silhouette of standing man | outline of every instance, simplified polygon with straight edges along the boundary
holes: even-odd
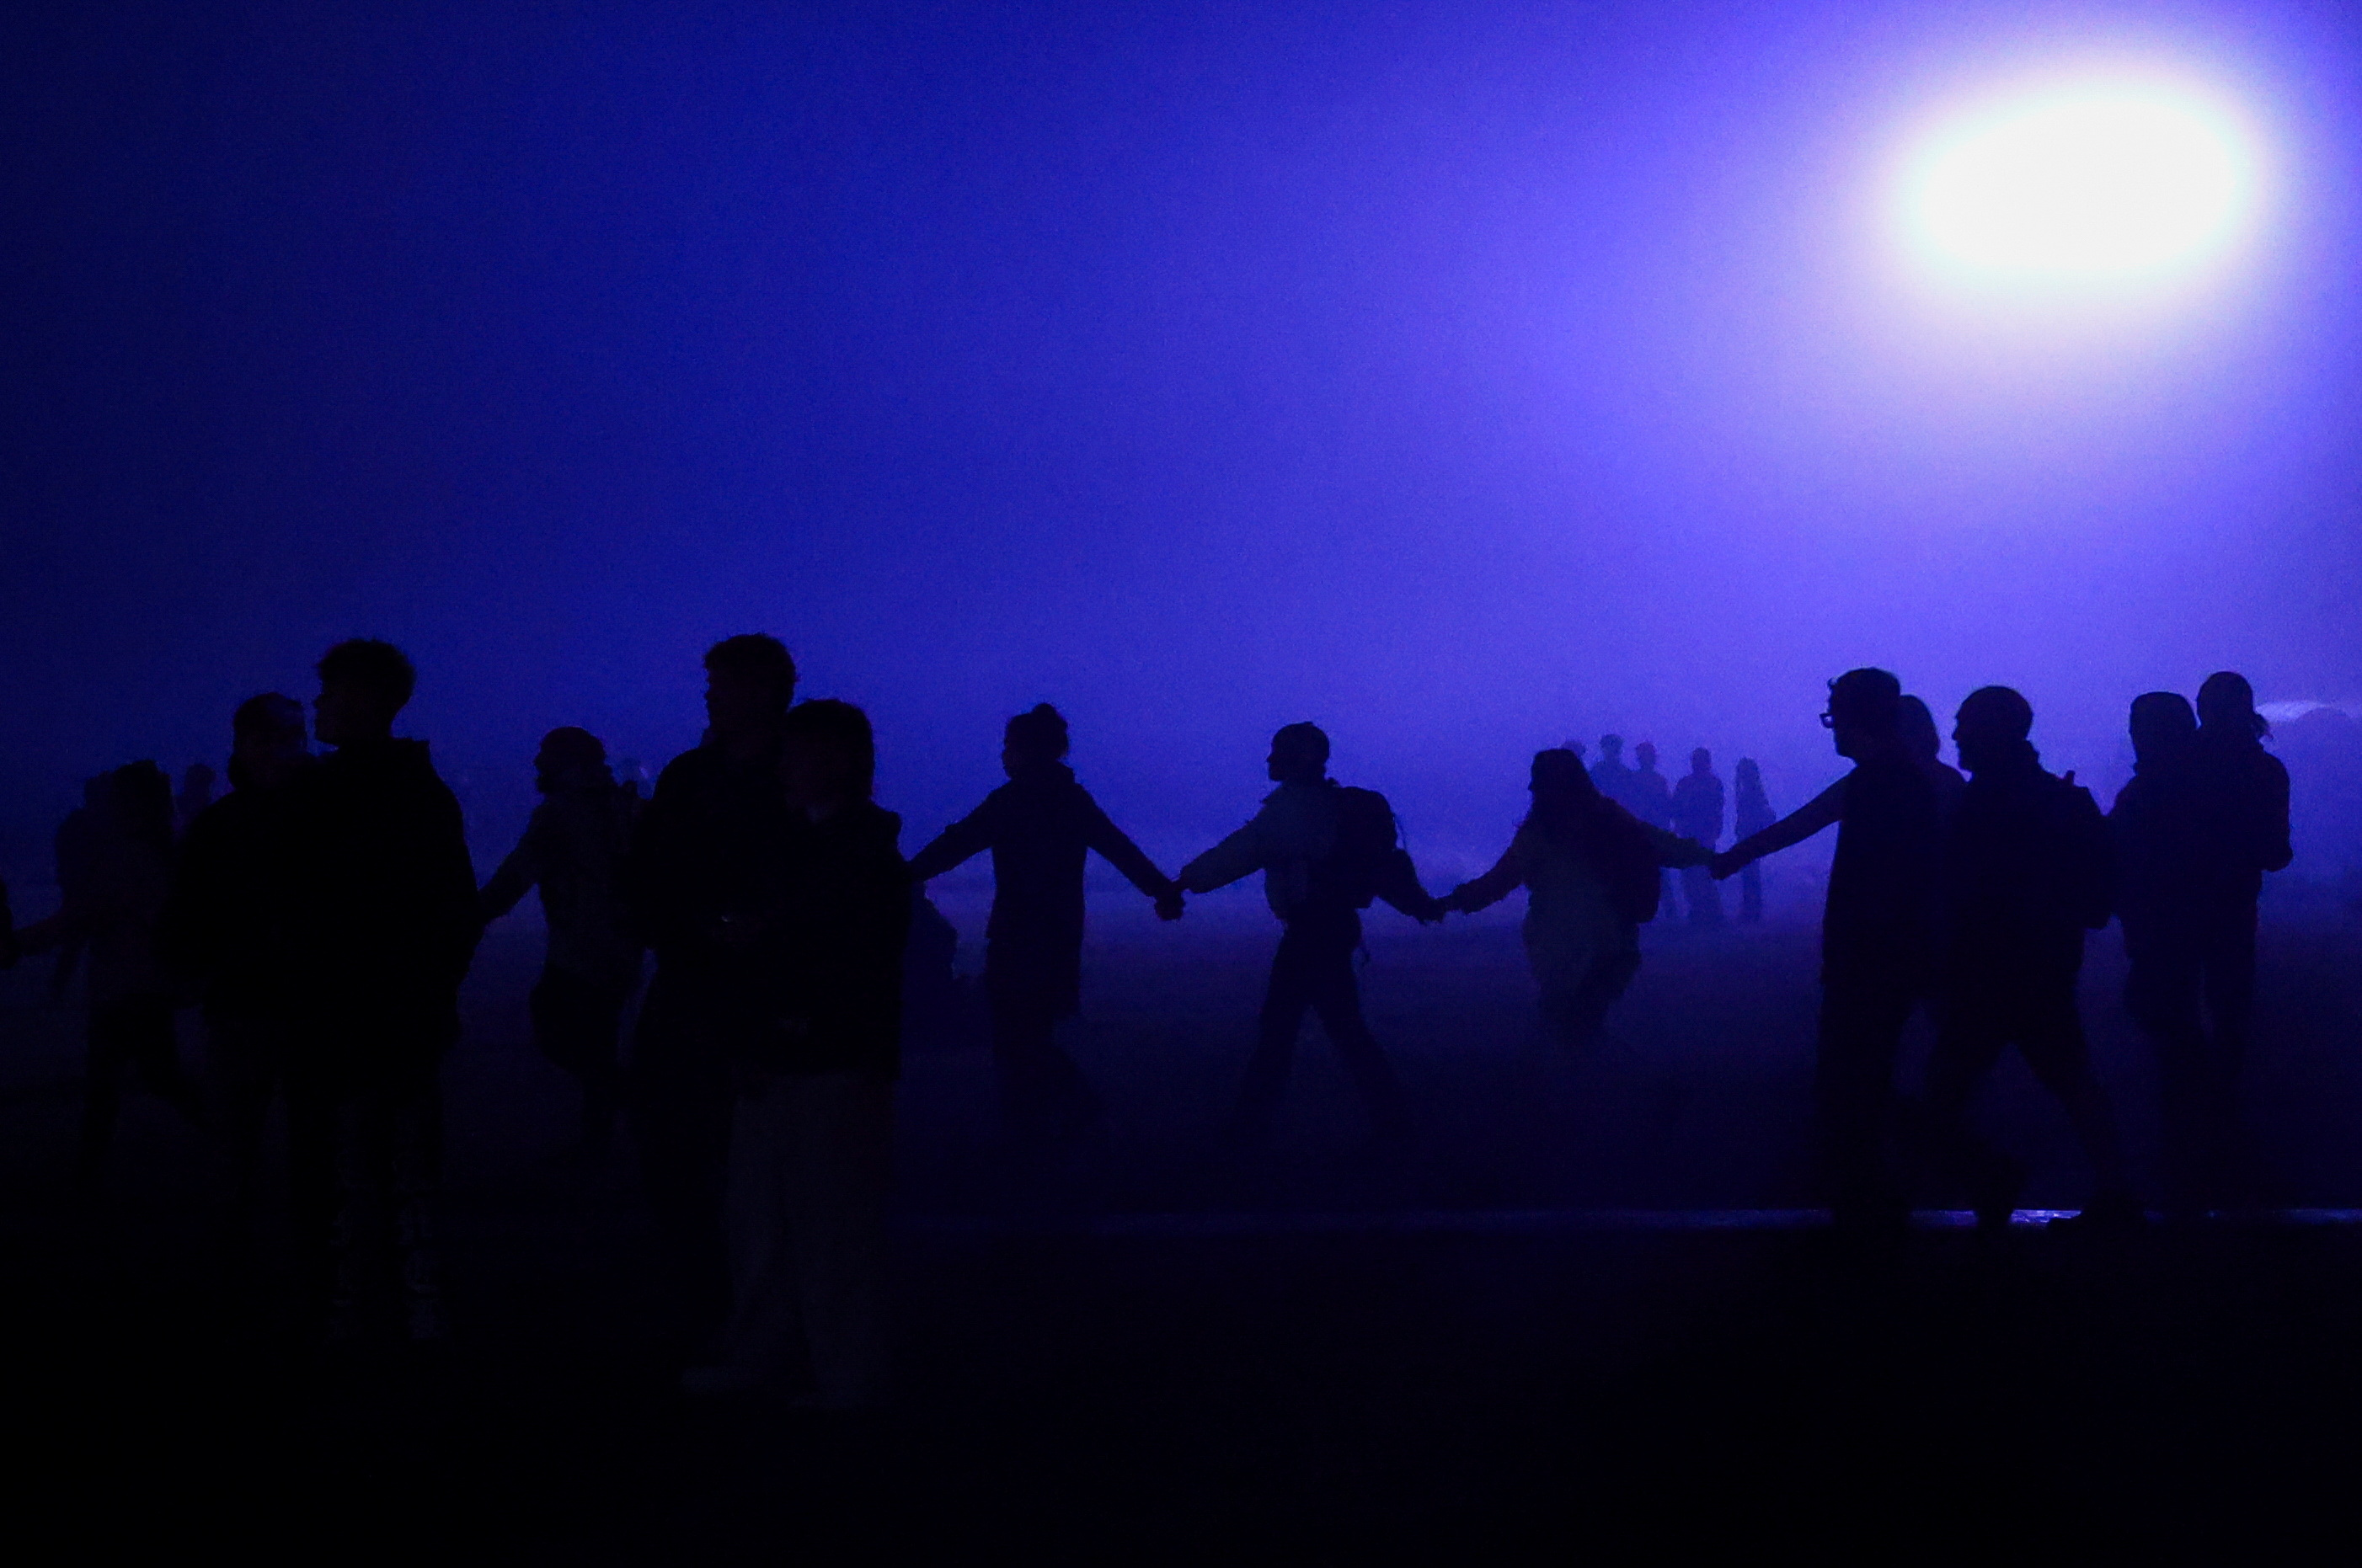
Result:
[[[1724,828],[1725,791],[1721,780],[1714,773],[1710,751],[1701,748],[1693,751],[1690,771],[1673,787],[1671,804],[1672,831],[1710,850],[1718,843]],[[1718,888],[1705,864],[1686,866],[1680,873],[1690,923],[1698,927],[1719,927],[1723,921],[1723,909]]]
[[[2029,739],[2034,713],[2024,696],[2011,688],[1989,685],[1970,694],[1959,709],[1954,739],[1970,779],[1947,836],[1945,941],[1937,1045],[1927,1069],[1926,1106],[1935,1140],[1971,1174],[1979,1223],[1989,1228],[2007,1223],[2023,1175],[2013,1162],[1970,1139],[1965,1125],[1970,1101],[2007,1047],[2014,1044],[2038,1080],[2061,1101],[2095,1175],[2096,1194],[2083,1215],[2096,1223],[2138,1219],[2107,1100],[2091,1069],[2076,993],[2087,930],[2105,925],[2114,901],[2114,863],[2106,826],[2089,792],[2045,771]]]
[[[1822,999],[1815,1082],[1826,1176],[1834,1217],[1841,1231],[1859,1235],[1893,1234],[1908,1214],[1884,1156],[1883,1139],[1901,1036],[1911,1014],[1932,992],[1942,845],[1942,817],[1937,784],[1911,751],[1902,729],[1903,696],[1898,678],[1884,670],[1863,667],[1832,680],[1823,724],[1831,730],[1836,751],[1856,763],[1850,773],[1812,804],[1714,858],[1711,872],[1718,881],[1837,822],[1840,829],[1828,884],[1823,928]]]
[[[1004,1119],[1012,1131],[1028,1142],[1065,1142],[1085,1135],[1098,1122],[1099,1107],[1087,1079],[1053,1036],[1055,1025],[1078,1009],[1085,909],[1084,872],[1088,853],[1096,850],[1153,901],[1164,919],[1180,916],[1180,890],[1114,825],[1064,761],[1070,748],[1067,723],[1054,707],[1043,704],[1007,721],[1001,762],[1009,780],[966,817],[945,829],[910,861],[911,881],[921,885],[986,850],[992,853],[996,894],[988,928],[984,986],[991,1011],[993,1047]]]
[[[406,656],[385,641],[357,640],[337,644],[319,662],[315,731],[331,753],[308,768],[300,785],[296,909],[304,970],[314,986],[312,1031],[336,1092],[342,1187],[330,1337],[359,1332],[395,1271],[411,1338],[439,1339],[446,1331],[427,1210],[438,1180],[441,1143],[440,1062],[458,1034],[458,993],[481,928],[475,916],[476,886],[458,802],[435,772],[425,741],[394,738],[391,727],[414,690],[414,673]]]
[[[1409,1118],[1399,1081],[1364,1021],[1352,959],[1363,936],[1360,911],[1379,898],[1425,924],[1441,920],[1442,907],[1421,886],[1383,795],[1341,787],[1326,775],[1330,740],[1317,725],[1297,722],[1275,732],[1268,759],[1268,777],[1278,785],[1249,823],[1184,868],[1177,880],[1184,893],[1206,893],[1263,871],[1268,904],[1284,927],[1261,1014],[1258,1043],[1242,1084],[1228,1137],[1235,1144],[1257,1147],[1268,1140],[1306,1011],[1317,1013],[1366,1105],[1380,1146],[1398,1147],[1409,1141]]]
[[[732,1110],[729,1062],[739,1044],[765,1026],[768,886],[767,870],[790,853],[797,833],[778,783],[782,729],[797,684],[796,667],[784,644],[767,635],[745,634],[718,641],[705,655],[707,729],[703,741],[665,767],[635,832],[627,877],[629,901],[657,964],[636,1027],[628,1089],[634,1141],[679,1298],[679,1331],[694,1339],[712,1328],[728,1299],[728,1268],[722,1214]]]

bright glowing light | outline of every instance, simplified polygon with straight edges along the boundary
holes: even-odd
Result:
[[[1923,144],[1908,165],[1904,191],[1905,228],[1915,246],[1948,271],[1999,280],[2095,283],[2178,276],[2222,255],[2246,233],[2257,203],[2257,157],[2252,135],[2227,105],[2191,87],[2156,81],[2119,79],[2044,85],[1992,102],[1945,126]]]

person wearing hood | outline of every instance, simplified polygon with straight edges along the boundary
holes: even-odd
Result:
[[[2012,1160],[1971,1137],[1966,1121],[1970,1101],[2005,1049],[2014,1045],[2038,1080],[2060,1101],[2092,1170],[2095,1192],[2082,1217],[2092,1224],[2123,1224],[2140,1218],[2106,1096],[2092,1072],[2076,995],[2087,931],[2106,925],[2113,906],[2115,875],[2106,824],[2089,792],[2044,770],[2029,738],[2034,711],[2021,693],[1990,685],[1971,693],[1959,708],[1954,739],[1970,780],[1946,835],[1944,916],[1937,1038],[1926,1073],[1926,1107],[1936,1148],[1970,1179],[1979,1226],[1991,1229],[2007,1224],[2024,1174]]]
[[[901,967],[911,912],[911,883],[897,845],[900,818],[874,804],[875,739],[866,714],[850,703],[823,699],[797,705],[782,723],[779,781],[786,806],[804,829],[767,860],[763,933],[754,950],[761,973],[761,1025],[734,1036],[729,1056],[734,1095],[726,1196],[732,1300],[718,1365],[690,1369],[683,1383],[693,1393],[785,1390],[804,1369],[812,1380],[803,1402],[838,1410],[874,1407],[887,1395],[884,1321],[893,1088],[899,1072]]]
[[[1661,893],[1661,867],[1704,866],[1713,850],[1643,822],[1600,793],[1572,750],[1539,751],[1532,760],[1529,787],[1534,804],[1504,854],[1491,870],[1439,900],[1440,908],[1473,914],[1525,886],[1529,895],[1522,933],[1538,988],[1542,1022],[1551,1037],[1569,1050],[1579,1050],[1595,1038],[1612,1004],[1620,997],[1641,965],[1638,927],[1655,915]]]
[[[186,831],[159,934],[166,963],[199,996],[207,1030],[207,1100],[221,1165],[223,1241],[238,1255],[248,1246],[268,1110],[274,1096],[284,1094],[288,1126],[289,1198],[298,1249],[314,1273],[320,1268],[335,1209],[333,1102],[315,1070],[316,1052],[301,1050],[300,975],[293,896],[297,863],[296,809],[311,757],[303,706],[292,697],[270,692],[249,698],[235,709],[228,775],[233,790],[198,812]]]
[[[519,842],[479,894],[480,913],[487,925],[511,911],[529,890],[538,887],[547,932],[545,967],[530,996],[535,1043],[547,1060],[578,1080],[581,1087],[583,1152],[595,1162],[609,1153],[617,1105],[619,1035],[622,1014],[639,979],[643,950],[624,898],[624,868],[640,805],[637,795],[613,779],[602,741],[583,729],[564,726],[544,736],[535,759],[536,786],[543,797]]]
[[[988,926],[984,986],[991,1014],[993,1049],[1004,1121],[1027,1143],[1067,1142],[1087,1134],[1098,1122],[1100,1109],[1087,1080],[1054,1037],[1055,1026],[1078,1010],[1085,912],[1084,873],[1088,854],[1096,850],[1153,901],[1163,919],[1178,918],[1182,903],[1179,888],[1112,822],[1065,763],[1071,742],[1065,719],[1054,707],[1044,703],[1007,721],[1000,761],[1010,781],[913,856],[909,875],[920,886],[985,850],[992,854],[995,896]]]
[[[418,1340],[440,1338],[444,1322],[427,1212],[439,1175],[441,1131],[440,1064],[458,1035],[458,994],[480,932],[475,880],[458,801],[435,771],[425,742],[392,736],[392,724],[414,690],[414,668],[397,647],[376,640],[337,643],[319,662],[315,734],[331,751],[306,773],[296,805],[299,840],[294,905],[311,996],[306,1047],[332,1080],[337,1104],[343,1189],[329,1324],[332,1338],[359,1332],[396,1266],[407,1331]]]

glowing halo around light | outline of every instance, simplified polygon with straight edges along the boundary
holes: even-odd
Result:
[[[1986,281],[2088,286],[2158,280],[2185,275],[2224,255],[2248,232],[2257,203],[2260,159],[2253,134],[2228,104],[2197,88],[2159,79],[2116,76],[2074,82],[2052,81],[1989,101],[1937,128],[1920,142],[1904,166],[1903,213],[1905,237],[1926,260],[1950,276]]]

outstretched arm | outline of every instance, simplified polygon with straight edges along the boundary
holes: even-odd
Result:
[[[1724,879],[1765,856],[1783,850],[1815,836],[1842,817],[1847,778],[1840,778],[1805,806],[1708,861],[1716,879]]]
[[[1089,805],[1086,830],[1086,844],[1113,864],[1136,888],[1154,901],[1159,917],[1168,920],[1178,918],[1182,912],[1180,886],[1167,876],[1117,827],[1094,800]]]
[[[990,798],[964,818],[947,828],[912,858],[908,866],[908,877],[913,886],[921,885],[991,847],[996,835],[997,817]]]
[[[1644,821],[1641,825],[1661,866],[1676,869],[1708,864],[1714,858],[1714,851],[1705,846]]]
[[[1496,903],[1524,883],[1527,870],[1524,852],[1525,838],[1522,832],[1517,836],[1491,869],[1475,879],[1461,884],[1439,902],[1445,909],[1472,914]]]
[[[1207,893],[1242,879],[1264,867],[1263,847],[1256,819],[1250,822],[1183,867],[1176,880],[1186,893]]]
[[[1424,923],[1440,922],[1445,906],[1426,890],[1418,878],[1414,863],[1407,850],[1397,848],[1387,857],[1375,891],[1377,896],[1400,912]]]

